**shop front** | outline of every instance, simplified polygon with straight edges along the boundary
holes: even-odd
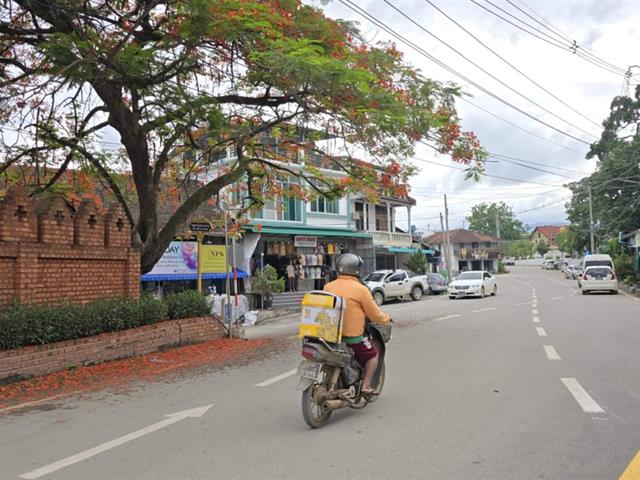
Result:
[[[202,273],[203,287],[214,286],[218,292],[226,292],[227,271],[229,271],[229,279],[233,278],[232,267],[227,265],[227,252],[230,248],[225,249],[224,238],[209,237],[212,239],[207,243],[203,245],[194,240],[181,241],[172,241],[162,256],[150,272],[141,276],[143,291],[154,291],[160,295],[176,291],[191,289],[196,289],[198,273],[198,256],[200,252],[202,263],[201,267]],[[236,275],[239,280],[245,279],[248,275],[245,269],[239,268]],[[243,291],[243,284],[239,281],[239,292]]]
[[[259,227],[246,227],[261,233],[252,260],[252,272],[265,266],[269,265],[275,268],[279,276],[285,278],[287,291],[306,291],[323,288],[325,284],[336,276],[335,260],[339,254],[349,252],[358,253],[358,247],[363,240],[367,240],[367,235],[347,230],[299,228]]]

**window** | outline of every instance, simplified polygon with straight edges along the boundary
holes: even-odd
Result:
[[[402,273],[395,274],[389,277],[387,281],[390,282],[397,282],[402,281],[406,279],[406,275],[403,271]]]
[[[339,200],[330,200],[321,196],[319,196],[311,200],[311,211],[314,212],[320,213],[339,214]]]
[[[256,213],[255,218],[267,220],[277,220],[298,222],[302,221],[302,202],[296,198],[290,197],[278,197],[266,200],[262,208]],[[288,189],[297,182],[286,180],[280,182],[284,190]]]
[[[491,275],[490,274],[485,272],[484,275],[484,279],[490,279],[491,277]]]
[[[477,242],[473,242],[471,245],[472,250],[473,249],[477,249],[478,248],[478,244]]]
[[[492,246],[491,242],[486,242],[484,246],[486,247],[484,248],[491,248]]]

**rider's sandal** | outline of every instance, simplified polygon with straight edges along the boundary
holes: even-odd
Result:
[[[361,392],[361,395],[366,396],[376,396],[380,394],[376,391],[372,389],[370,390],[364,390],[364,388]]]

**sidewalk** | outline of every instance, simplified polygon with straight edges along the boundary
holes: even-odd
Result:
[[[277,310],[275,315],[252,326],[247,326],[243,327],[243,333],[242,338],[249,339],[258,339],[284,335],[290,336],[297,335],[300,318],[300,311],[288,311],[278,315]]]

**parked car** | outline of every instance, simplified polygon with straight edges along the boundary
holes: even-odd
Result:
[[[515,259],[514,259],[510,257],[507,257],[503,259],[503,264],[506,266],[515,266]]]
[[[615,273],[609,266],[592,266],[586,268],[581,278],[580,284],[583,296],[592,291],[608,291],[614,294],[618,294],[618,281]]]
[[[592,255],[587,255],[583,258],[582,267],[585,272],[588,267],[593,266],[605,266],[609,267],[613,271],[615,271],[614,267],[613,262],[610,256],[605,254],[594,254]]]
[[[444,276],[438,273],[427,273],[428,289],[428,294],[439,294],[447,291],[448,286],[446,280]]]
[[[541,267],[542,269],[549,270],[553,270],[554,268],[554,263],[556,263],[552,260],[546,260],[542,263]]]
[[[575,279],[582,274],[582,270],[580,266],[576,265],[569,265],[565,268],[564,272],[566,280],[567,279]]]
[[[376,304],[380,305],[389,300],[395,298],[402,298],[408,295],[415,301],[420,300],[429,287],[426,275],[416,275],[410,271],[400,270],[378,270],[370,274],[364,278],[364,283],[368,286],[371,291]]]
[[[483,271],[467,271],[459,274],[448,286],[448,295],[450,299],[460,298],[470,296],[478,296],[482,298],[487,294],[497,295],[497,286],[495,278],[489,272]]]

